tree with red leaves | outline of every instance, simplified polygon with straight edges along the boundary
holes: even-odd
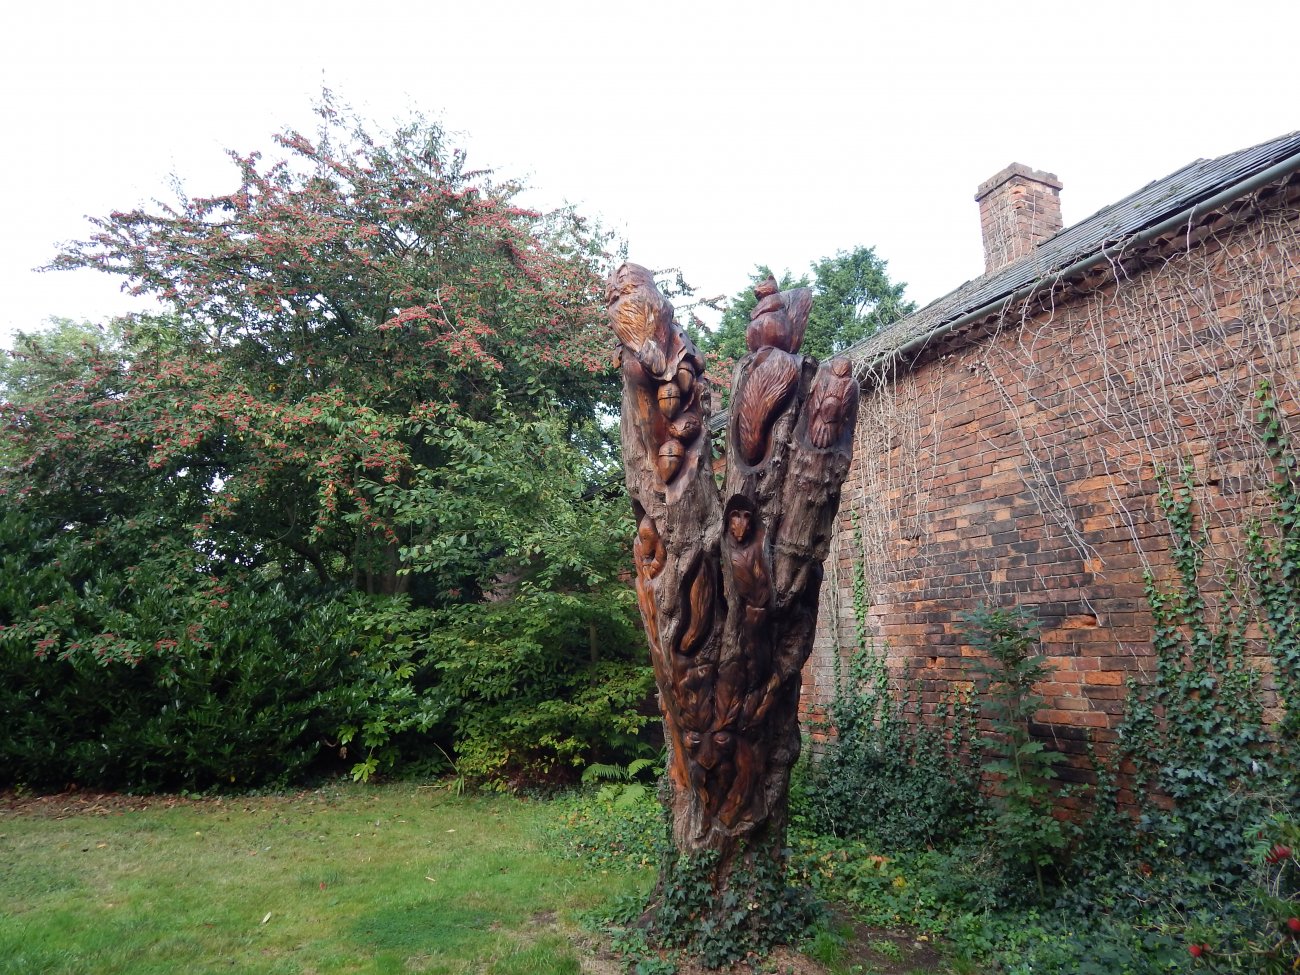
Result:
[[[320,132],[276,136],[278,158],[232,153],[238,180],[231,190],[93,219],[90,238],[67,246],[51,268],[93,268],[123,278],[123,287],[162,306],[101,331],[65,325],[54,337],[21,336],[0,378],[0,685],[5,660],[114,667],[126,702],[148,684],[162,696],[187,666],[203,700],[219,647],[294,645],[319,665],[323,646],[341,646],[335,687],[357,690],[293,741],[308,758],[327,741],[365,773],[389,766],[397,735],[427,731],[465,770],[496,777],[600,760],[627,760],[649,684],[619,575],[627,571],[626,517],[606,483],[617,463],[607,418],[617,406],[611,339],[601,324],[605,238],[571,211],[540,214],[516,205],[518,186],[469,167],[439,126],[420,119],[380,136],[338,109],[328,95],[320,107]],[[65,721],[78,745],[34,753],[27,767],[77,780],[135,784],[137,772],[102,771],[94,718]],[[32,714],[46,706],[35,693],[0,704]],[[247,700],[284,695],[291,680],[248,690]],[[193,787],[201,779],[163,770],[150,779]],[[30,741],[61,741],[34,717]],[[249,672],[237,658],[223,658],[221,674]],[[211,688],[214,714],[236,713]],[[146,720],[123,705],[122,729]],[[62,754],[91,756],[59,773]],[[51,669],[43,687],[69,684]],[[320,686],[302,686],[303,709]],[[204,753],[212,743],[194,739],[190,753]]]
[[[142,445],[149,470],[168,478],[183,470],[208,492],[199,530],[258,557],[309,565],[322,582],[351,584],[370,592],[393,593],[409,589],[412,552],[430,569],[431,512],[421,511],[420,496],[445,487],[437,473],[450,458],[441,441],[462,422],[489,422],[504,399],[529,412],[546,411],[575,434],[613,394],[608,374],[609,344],[599,326],[601,239],[572,211],[543,215],[513,205],[518,187],[469,167],[438,126],[421,119],[380,140],[337,108],[327,94],[315,139],[290,130],[275,137],[285,158],[267,164],[260,153],[231,154],[240,178],[233,192],[95,218],[93,237],[70,246],[53,262],[53,268],[93,268],[121,276],[131,293],[152,296],[169,312],[164,318],[140,319],[128,331],[129,367],[119,401],[89,406],[112,414],[126,409],[140,422],[126,431],[118,420],[106,419],[105,435]],[[49,403],[27,409],[21,431],[32,440],[29,465],[52,462],[69,490],[81,490],[67,458],[43,457],[36,439],[51,449],[89,433]],[[452,573],[429,592],[474,591],[474,581]],[[27,493],[49,479],[29,480]],[[73,396],[99,394],[80,386]]]

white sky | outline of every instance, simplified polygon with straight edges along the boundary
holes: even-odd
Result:
[[[191,194],[216,194],[237,185],[224,149],[273,151],[270,135],[285,127],[315,130],[310,105],[324,83],[364,116],[386,125],[417,107],[461,134],[472,164],[529,179],[533,206],[574,203],[628,239],[631,260],[654,267],[680,266],[702,294],[735,293],[757,262],[802,273],[811,261],[860,244],[872,245],[920,304],[938,297],[983,270],[974,188],[1012,160],[1059,175],[1066,225],[1197,158],[1217,156],[1300,128],[1296,66],[1300,4],[1292,0],[1067,2],[732,2],[659,0],[638,5],[592,2],[263,0],[259,3],[177,0],[45,0],[6,6],[0,23],[0,347],[14,329],[33,330],[49,315],[97,319],[134,307],[115,279],[88,271],[35,274],[63,242],[89,235],[86,217],[170,197],[168,178],[175,172]]]

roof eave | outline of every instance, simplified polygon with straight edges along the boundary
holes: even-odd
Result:
[[[1172,231],[1185,227],[1190,231],[1198,221],[1222,207],[1276,182],[1281,182],[1300,171],[1300,152],[1296,152],[1271,166],[1238,181],[1210,196],[1119,240],[1108,242],[1059,269],[1046,269],[1027,284],[991,299],[972,309],[960,311],[894,348],[877,349],[882,333],[866,338],[844,350],[840,355],[850,359],[859,378],[879,378],[908,370],[923,358],[927,347],[942,344],[947,337],[987,318],[999,315],[1010,305],[1029,298],[1037,292],[1051,291],[1098,268],[1112,268],[1130,252]],[[1021,262],[1032,262],[1037,258],[1031,254]]]

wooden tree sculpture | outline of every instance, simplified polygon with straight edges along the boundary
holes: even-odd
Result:
[[[673,310],[645,268],[627,263],[609,278],[606,302],[618,338],[623,379],[622,436],[627,484],[638,525],[634,542],[637,596],[648,640],[665,723],[674,859],[662,872],[646,918],[652,926],[668,904],[696,898],[687,914],[738,931],[773,923],[773,906],[758,903],[782,876],[789,778],[801,746],[797,709],[803,666],[812,648],[824,559],[851,455],[859,389],[846,360],[824,364],[798,354],[812,299],[807,288],[780,293],[771,278],[754,289],[759,300],[747,330],[748,354],[736,365],[727,438],[725,480],[720,492],[715,480],[709,434],[710,397],[699,352],[673,321]],[[672,943],[689,944],[691,935],[662,931]]]

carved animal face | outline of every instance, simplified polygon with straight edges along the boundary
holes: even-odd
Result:
[[[743,544],[749,536],[752,528],[752,513],[742,508],[731,510],[728,521],[728,527],[734,541],[738,544]]]
[[[700,433],[702,428],[699,418],[690,413],[685,413],[669,424],[668,430],[672,437],[686,443],[693,442]]]
[[[622,344],[631,350],[653,374],[659,375],[665,367],[673,313],[672,306],[657,289],[651,273],[643,267],[629,263],[620,267],[607,281],[606,294],[607,308],[612,328]]]

